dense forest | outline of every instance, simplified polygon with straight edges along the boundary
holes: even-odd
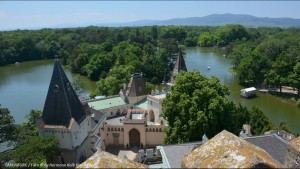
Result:
[[[130,75],[135,72],[143,72],[146,81],[150,83],[156,85],[162,82],[165,75],[169,76],[174,58],[178,51],[178,46],[182,45],[187,47],[192,46],[213,47],[211,46],[225,47],[227,51],[227,55],[232,61],[233,68],[236,72],[241,84],[262,86],[267,85],[273,88],[280,88],[285,85],[300,89],[300,29],[292,28],[285,29],[279,28],[246,28],[240,25],[231,24],[220,27],[180,26],[156,26],[134,27],[97,27],[54,29],[30,30],[18,30],[14,31],[0,32],[0,65],[10,64],[23,61],[54,58],[57,50],[62,63],[70,67],[73,72],[82,74],[97,82],[98,89],[93,94],[109,95],[117,94],[123,82],[128,82]],[[147,86],[154,88],[150,84]]]

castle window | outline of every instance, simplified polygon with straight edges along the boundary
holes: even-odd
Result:
[[[121,127],[121,131],[124,131],[123,127],[122,129]]]
[[[120,131],[120,128],[118,128],[118,131]]]
[[[146,128],[146,132],[148,132],[148,128]]]
[[[162,129],[160,127],[159,132],[162,132]]]
[[[152,129],[150,127],[149,132],[152,132]]]
[[[108,126],[108,131],[110,131],[110,128]]]
[[[59,86],[58,85],[54,85],[53,88],[54,93],[55,92],[59,92]]]
[[[63,132],[61,132],[62,136],[63,139],[64,137],[64,136]]]
[[[156,132],[158,132],[158,128],[156,128]]]

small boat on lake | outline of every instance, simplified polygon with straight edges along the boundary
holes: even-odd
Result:
[[[247,88],[240,90],[240,96],[246,98],[251,98],[256,97],[256,93],[257,89],[254,87],[249,87],[251,88]]]

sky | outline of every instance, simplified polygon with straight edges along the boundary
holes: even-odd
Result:
[[[70,25],[85,26],[94,24],[132,22],[133,21],[148,19],[155,20],[162,20],[174,18],[196,17],[200,17],[212,14],[222,14],[226,13],[237,14],[247,14],[259,17],[269,17],[276,18],[287,17],[300,19],[300,1],[55,1],[0,1],[0,30],[4,30],[25,29],[62,27]]]

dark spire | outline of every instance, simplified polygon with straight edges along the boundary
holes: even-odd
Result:
[[[187,70],[186,66],[185,61],[182,54],[181,48],[179,48],[179,53],[176,61],[175,66],[173,70],[173,72],[171,78],[171,83],[175,83],[176,81],[176,77],[180,71],[187,71]]]
[[[56,55],[55,62],[53,72],[46,99],[43,111],[42,117],[45,124],[50,125],[62,125],[68,127],[70,122],[71,118],[74,118],[77,123],[79,124],[84,120],[86,116],[82,105],[79,99],[71,85]]]

